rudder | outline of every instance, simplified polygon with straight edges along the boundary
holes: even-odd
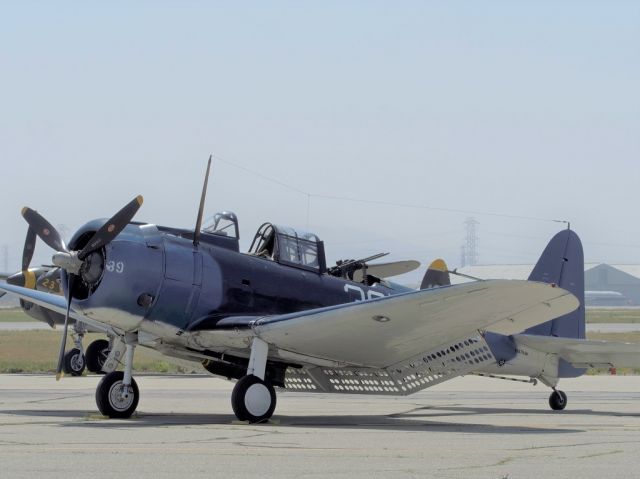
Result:
[[[556,234],[550,241],[543,252],[528,279],[534,281],[553,283],[575,295],[580,301],[580,307],[571,313],[529,329],[524,333],[539,335],[581,339],[585,339],[585,312],[584,289],[584,256],[581,241],[577,234],[568,228]]]

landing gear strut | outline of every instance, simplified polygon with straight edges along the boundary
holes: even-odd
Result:
[[[233,411],[239,420],[254,423],[265,422],[272,416],[276,406],[276,394],[272,385],[265,381],[265,374],[268,351],[268,344],[259,338],[254,338],[252,346],[247,374],[236,383],[232,393],[231,400]]]
[[[552,410],[564,410],[567,404],[567,395],[563,391],[554,389],[552,393],[549,398],[549,404]]]
[[[80,376],[84,372],[85,368],[90,372],[95,373],[102,373],[102,369],[111,349],[113,339],[110,335],[110,340],[99,339],[94,341],[88,346],[86,350],[83,347],[83,340],[87,330],[82,322],[75,322],[73,329],[73,334],[74,348],[65,353],[63,365],[64,374],[75,376]]]
[[[99,411],[105,416],[112,418],[129,418],[137,408],[140,396],[138,387],[132,376],[133,355],[135,346],[134,344],[126,344],[125,365],[125,371],[113,371],[105,375],[100,382],[96,390],[96,401]]]

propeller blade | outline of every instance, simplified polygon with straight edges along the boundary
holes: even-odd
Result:
[[[103,247],[112,241],[129,223],[135,215],[143,203],[143,197],[138,195],[104,224],[94,235],[84,248],[78,253],[78,257],[81,261],[92,252],[97,250]]]
[[[50,247],[56,251],[68,252],[67,248],[58,232],[47,220],[34,210],[27,207],[22,208],[22,214],[29,225],[42,240]]]
[[[70,310],[72,298],[72,289],[74,285],[74,281],[75,275],[69,274],[68,280],[68,284],[67,295],[68,296],[66,313],[64,322],[64,326],[61,341],[58,362],[56,370],[56,381],[59,381],[62,376],[62,372],[66,343]]]
[[[36,289],[37,276],[34,272],[29,270],[29,266],[33,255],[37,236],[35,231],[30,225],[27,232],[23,250],[22,265],[22,270],[6,278],[7,283],[17,286],[24,287],[31,289]]]
[[[31,289],[36,289],[37,277],[34,271],[28,270],[18,272],[10,276],[6,280],[6,282],[11,285],[23,287]]]
[[[33,256],[37,237],[35,230],[30,226],[28,229],[25,241],[23,250],[22,265],[22,272],[27,271]]]

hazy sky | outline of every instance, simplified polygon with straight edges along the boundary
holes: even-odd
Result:
[[[507,216],[568,219],[583,239],[587,261],[640,263],[639,181],[640,176],[640,1],[479,1],[434,2],[0,2],[0,156],[2,161],[0,243],[9,246],[9,269],[18,269],[26,225],[18,213],[25,204],[37,209],[54,224],[64,224],[72,230],[94,217],[108,217],[139,192],[146,200],[136,219],[188,228],[194,224],[205,165],[209,152],[313,195],[336,196],[477,212],[480,261],[484,263],[532,263],[561,224]],[[395,259],[413,258],[426,262],[439,255],[457,266],[468,213],[397,207],[310,197],[309,228],[325,240],[330,260],[391,250]],[[262,221],[306,227],[308,196],[216,160],[207,203],[207,215],[224,208],[238,213],[244,248]],[[34,263],[49,261],[51,251],[39,242]]]

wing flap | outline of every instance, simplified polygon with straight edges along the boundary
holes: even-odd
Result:
[[[556,354],[576,367],[640,367],[640,344],[595,340],[588,340],[519,334],[512,336],[516,342],[545,353]]]
[[[260,319],[253,326],[256,334],[275,347],[311,357],[357,366],[384,368],[466,336],[477,335],[479,330],[488,330],[503,334],[512,334],[570,312],[579,306],[577,299],[567,291],[545,284],[525,281],[491,280],[429,290],[417,291],[373,300]]]

